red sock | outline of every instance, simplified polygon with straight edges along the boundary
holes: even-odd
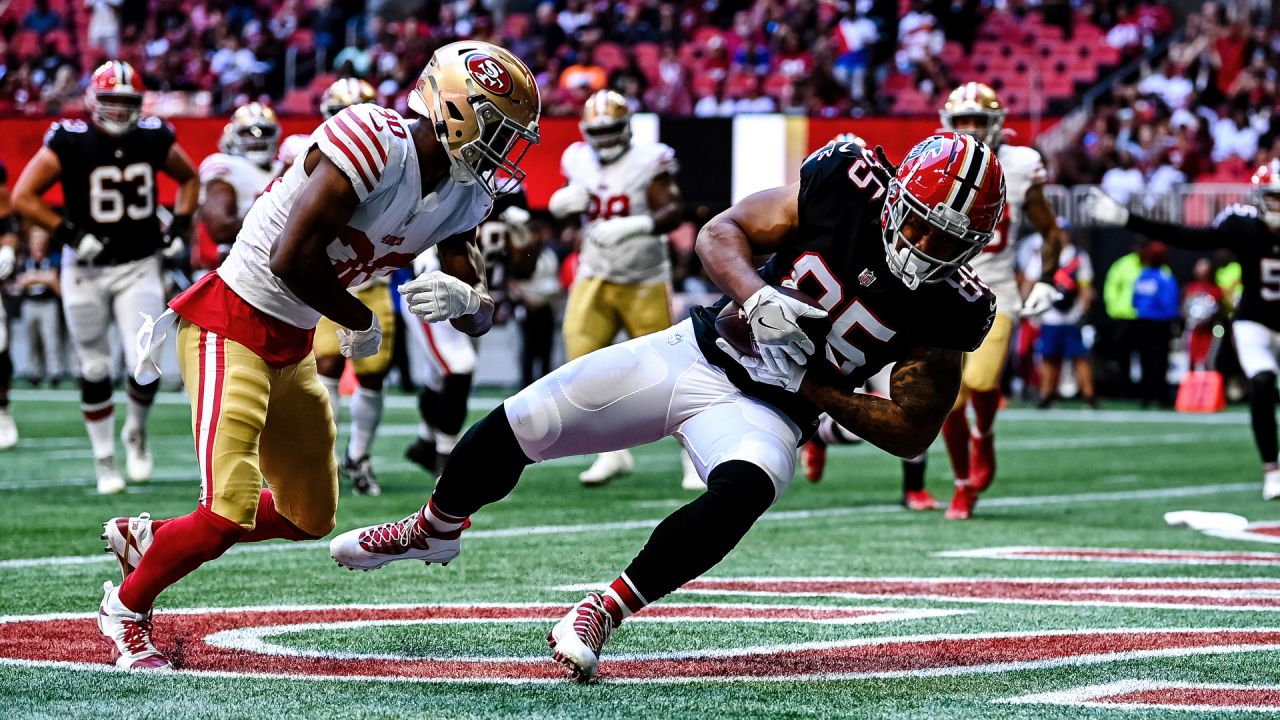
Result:
[[[239,525],[201,506],[189,515],[169,520],[155,535],[154,540],[137,567],[124,582],[120,590],[120,601],[133,612],[148,612],[161,592],[184,577],[204,563],[217,558],[240,539],[245,532]]]
[[[237,542],[255,542],[273,539],[308,540],[318,538],[299,529],[277,511],[271,490],[265,488],[261,490],[255,522],[255,528],[244,533]]]
[[[625,574],[614,580],[603,595],[606,601],[605,606],[613,618],[615,625],[620,623],[627,617],[645,607],[647,603],[631,585],[630,581]]]
[[[949,414],[945,420],[941,430],[953,470],[954,476],[957,480],[966,480],[969,475],[970,458],[969,451],[969,426],[963,405]]]
[[[998,411],[1002,396],[1000,391],[997,389],[988,391],[972,392],[970,396],[970,401],[974,409],[974,427],[978,435],[986,436],[991,432],[997,411]]]

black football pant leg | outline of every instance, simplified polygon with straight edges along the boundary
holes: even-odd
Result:
[[[725,557],[773,502],[775,497],[774,485],[763,469],[747,461],[729,461],[716,466],[708,476],[706,492],[664,519],[653,532],[645,546],[624,572],[646,602],[653,602],[708,571]]]
[[[1277,376],[1270,372],[1262,372],[1250,378],[1251,387],[1250,394],[1250,407],[1251,423],[1256,445],[1264,464],[1276,463],[1280,452],[1278,447],[1276,413],[1277,399]]]

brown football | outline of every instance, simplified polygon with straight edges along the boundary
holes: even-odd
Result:
[[[759,352],[749,327],[745,312],[737,303],[731,302],[721,310],[716,319],[715,324],[716,332],[738,351],[750,356],[759,357]],[[805,318],[800,320],[800,326],[814,342],[816,348],[822,348],[831,323],[825,318]],[[801,301],[814,307],[821,307],[817,301],[796,289],[783,286],[774,286],[780,293]]]

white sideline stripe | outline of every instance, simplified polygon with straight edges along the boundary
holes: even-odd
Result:
[[[1189,497],[1223,493],[1256,491],[1256,483],[1228,483],[1222,484],[1126,491],[1081,493],[1077,494],[995,498],[983,501],[984,507],[1013,507]],[[467,531],[468,540],[635,530],[655,528],[662,518],[562,525],[548,525]],[[757,522],[792,521],[863,514],[902,513],[908,512],[901,506],[894,504],[767,512]],[[0,561],[0,570],[50,566],[93,564],[114,561],[114,556],[104,552],[100,555],[12,559]],[[284,543],[246,544],[233,546],[225,555],[268,552],[278,552],[327,546],[328,540]]]
[[[1040,410],[1029,408],[1013,408],[1000,411],[998,418],[1006,420],[1132,424],[1248,425],[1249,421],[1247,414],[1242,412],[1230,412],[1215,414],[1188,414],[1162,410],[1141,411],[1137,410]],[[66,389],[22,389],[10,391],[10,398],[21,401],[58,402],[78,404],[80,400],[79,391]],[[165,405],[189,405],[185,391],[159,391],[155,403]],[[417,400],[412,395],[386,395],[386,407],[400,409],[417,409]],[[502,399],[490,397],[471,397],[468,404],[469,409],[479,411],[491,410],[501,404]]]
[[[1014,546],[992,547],[942,551],[932,553],[932,557],[1037,561],[1065,561],[1128,564],[1210,565],[1252,565],[1273,566],[1280,565],[1280,553],[1249,551],[1225,551],[1095,547]],[[1144,553],[1143,557],[1120,557],[1092,556],[1088,553]]]
[[[1280,707],[1166,704],[1162,703],[1120,703],[1098,702],[1099,699],[1143,691],[1170,689],[1217,690],[1246,690],[1280,691],[1280,686],[1183,682],[1141,679],[1126,679],[1109,683],[1074,687],[1067,690],[1030,694],[993,700],[995,704],[1033,704],[1128,709],[1157,709],[1180,710],[1192,712],[1235,711],[1258,712],[1279,712]]]

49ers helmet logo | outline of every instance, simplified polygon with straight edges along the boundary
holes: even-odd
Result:
[[[504,96],[510,94],[514,88],[514,84],[506,68],[499,62],[488,54],[480,53],[472,53],[466,57],[465,64],[470,75],[485,90],[491,93]]]

